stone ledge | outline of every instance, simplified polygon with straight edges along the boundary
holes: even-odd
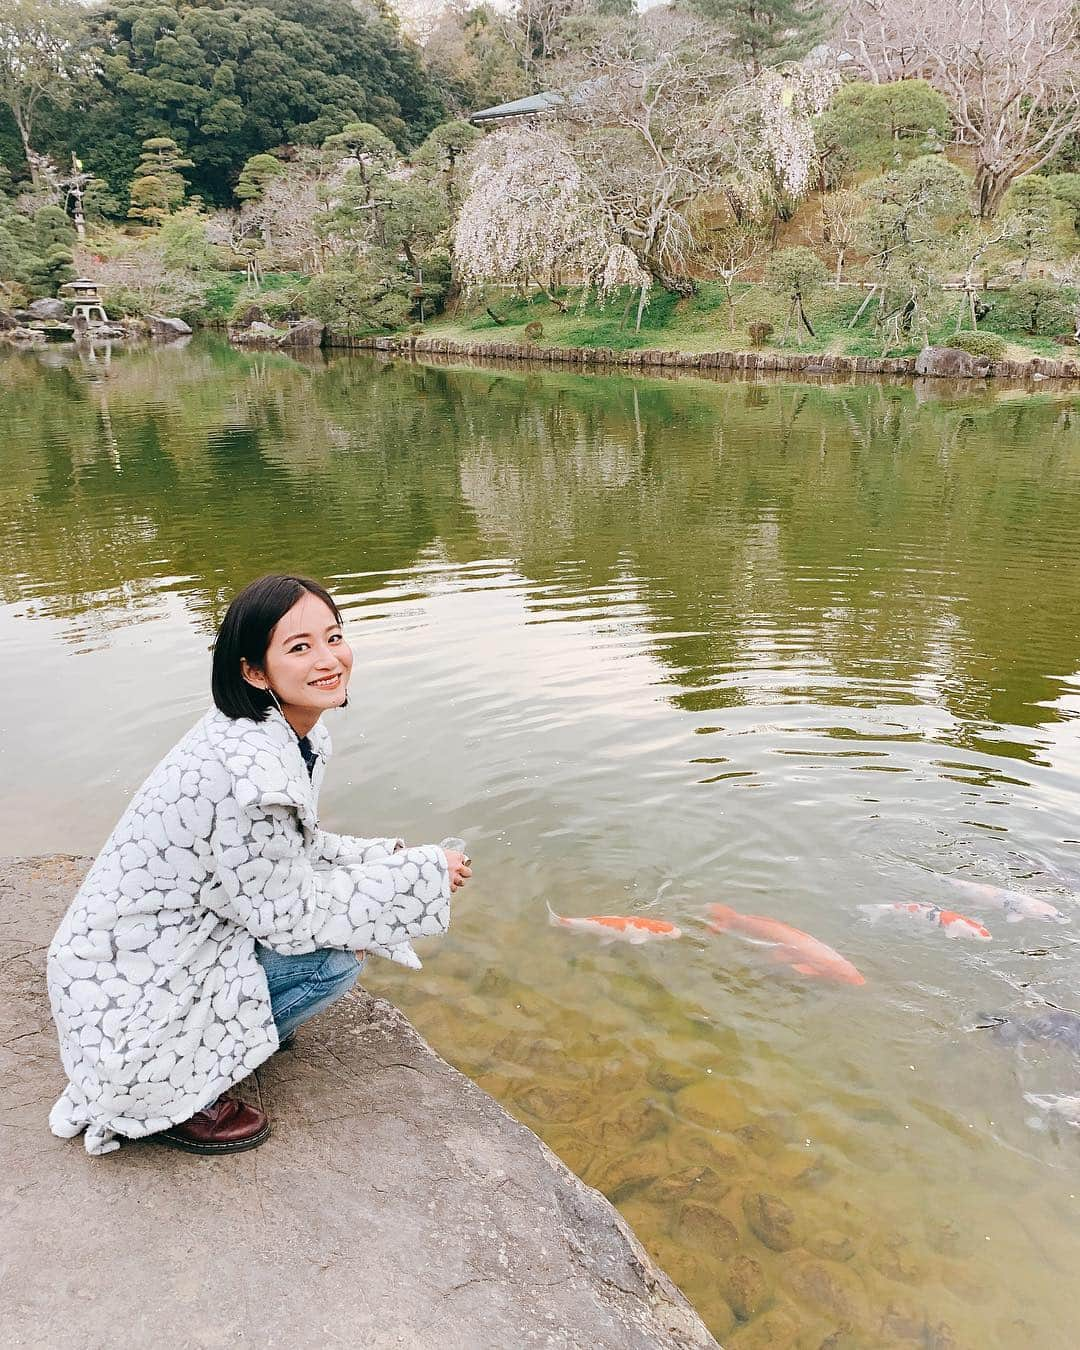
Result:
[[[63,1082],[44,987],[45,948],[88,860],[55,856],[0,861],[0,1058],[6,1089],[0,1115],[0,1204],[6,1230],[0,1280],[4,1346],[76,1350],[209,1347],[404,1347],[408,1350],[513,1350],[533,1346],[596,1350],[703,1350],[717,1345],[683,1296],[650,1261],[622,1219],[603,1197],[580,1181],[529,1131],[431,1049],[392,1005],[359,992],[298,1032],[294,1048],[276,1055],[243,1086],[271,1115],[275,1134],[263,1148],[226,1159],[203,1158],[134,1142],[103,1158],[87,1157],[80,1142],[52,1138],[45,1117]]]
[[[765,350],[690,352],[643,349],[624,351],[605,348],[564,348],[506,342],[459,342],[448,339],[406,336],[344,338],[330,334],[326,345],[410,356],[442,356],[473,360],[491,360],[590,367],[619,367],[637,370],[668,368],[695,370],[778,373],[836,377],[858,375],[917,377],[916,357],[874,357]],[[989,362],[979,378],[998,378],[1016,380],[1064,380],[1074,382],[1080,378],[1080,361],[1034,356],[1028,361],[1004,360]]]

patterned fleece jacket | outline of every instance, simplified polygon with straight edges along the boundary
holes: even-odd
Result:
[[[330,738],[319,724],[308,737],[318,757],[310,779],[293,730],[276,709],[262,722],[230,718],[214,708],[165,757],[134,797],[77,893],[48,950],[48,989],[69,1086],[51,1110],[50,1128],[65,1139],[85,1130],[86,1151],[100,1155],[120,1146],[115,1136],[138,1138],[186,1120],[266,1060],[279,1045],[266,980],[256,956],[257,941],[289,956],[322,948],[365,949],[413,968],[421,966],[408,939],[445,933],[449,922],[449,874],[444,850],[433,845],[393,850],[401,841],[332,835],[318,828],[316,809]]]

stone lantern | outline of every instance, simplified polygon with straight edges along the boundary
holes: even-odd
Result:
[[[71,306],[73,321],[81,318],[87,324],[107,324],[109,321],[98,290],[97,284],[87,278],[79,278],[60,287],[66,303]]]

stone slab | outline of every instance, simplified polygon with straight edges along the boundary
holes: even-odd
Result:
[[[485,1093],[439,1058],[392,1005],[359,991],[299,1031],[293,1048],[273,1056],[240,1090],[270,1113],[274,1134],[262,1148],[228,1158],[204,1158],[137,1141],[99,1159],[49,1134],[45,1116],[64,1083],[44,987],[45,947],[88,863],[84,858],[53,857],[0,861],[0,1213],[0,1303],[3,1346],[70,1350],[238,1347],[406,1347],[410,1350],[517,1350],[525,1347],[702,1350],[717,1344],[680,1293],[649,1259],[616,1211]]]

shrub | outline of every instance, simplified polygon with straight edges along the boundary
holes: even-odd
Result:
[[[380,276],[374,268],[361,265],[356,271],[334,271],[325,273],[313,279],[306,291],[306,309],[309,314],[325,323],[332,332],[347,336],[358,336],[375,331],[401,329],[407,321],[410,307],[410,297],[393,279]]]
[[[1007,344],[997,333],[968,331],[956,334],[948,340],[948,345],[968,353],[973,356],[985,358],[996,362],[1004,357]]]
[[[994,321],[999,326],[1021,330],[1031,335],[1052,335],[1072,326],[1077,294],[1070,289],[1046,280],[1032,279],[1012,286],[1004,299],[994,306]]]
[[[524,336],[528,342],[537,343],[543,338],[544,332],[542,321],[531,321],[524,327]]]
[[[774,324],[767,322],[757,322],[749,324],[748,331],[752,346],[757,347],[763,346],[774,331]]]

